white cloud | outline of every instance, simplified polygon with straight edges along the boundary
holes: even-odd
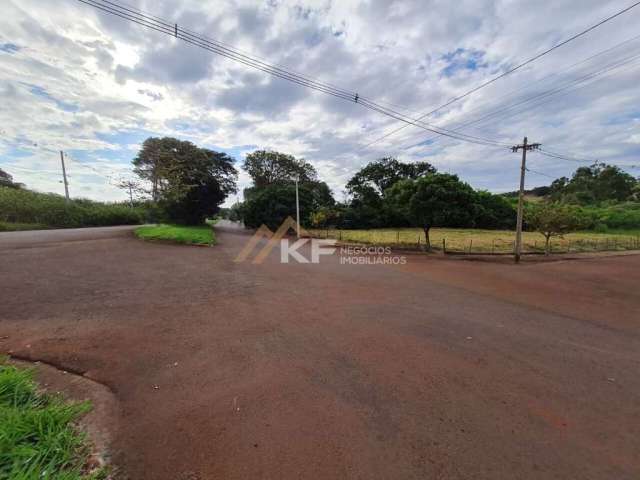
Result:
[[[233,153],[239,161],[254,147],[279,149],[311,160],[339,198],[345,181],[363,164],[381,156],[396,155],[407,161],[426,159],[442,170],[454,172],[477,187],[499,191],[515,189],[518,158],[506,151],[439,138],[432,143],[419,144],[433,135],[410,126],[367,149],[364,145],[399,125],[396,121],[355,105],[277,79],[70,0],[52,3],[35,0],[5,0],[0,25],[0,109],[2,167],[33,188],[60,192],[57,150],[69,150],[77,161],[71,161],[72,193],[100,199],[122,199],[126,196],[89,168],[94,168],[106,176],[126,173],[137,147],[147,135],[173,135]],[[430,110],[621,8],[597,0],[543,2],[532,9],[529,2],[495,0],[425,1],[230,1],[135,1],[136,6],[264,58],[379,101],[407,106],[415,113]],[[566,153],[624,164],[636,164],[639,153],[640,97],[636,82],[640,60],[640,39],[633,40],[585,62],[587,58],[636,36],[640,8],[621,17],[427,119],[432,123],[452,129],[473,120],[477,123],[461,127],[466,134],[519,143],[524,135]],[[569,174],[577,164],[532,155],[534,168],[553,176]],[[529,184],[545,184],[550,179],[531,175]],[[250,183],[245,174],[240,175],[240,188]]]

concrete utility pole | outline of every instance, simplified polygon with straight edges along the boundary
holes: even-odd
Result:
[[[522,148],[522,157],[518,203],[517,216],[516,235],[515,250],[514,254],[515,256],[515,263],[519,263],[522,250],[522,235],[523,213],[524,193],[526,164],[526,152],[529,150],[534,150],[539,148],[541,144],[540,143],[528,144],[528,140],[525,136],[522,144],[513,146],[511,150],[515,153]]]
[[[300,236],[300,231],[299,210],[299,195],[298,188],[299,178],[297,177],[295,178],[296,200],[296,231],[297,237],[299,240]]]
[[[62,169],[64,186],[65,188],[65,192],[66,202],[69,202],[69,195],[68,184],[64,160],[64,153],[61,149],[60,154],[60,156]]]

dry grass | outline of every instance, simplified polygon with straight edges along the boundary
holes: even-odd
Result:
[[[489,253],[512,253],[516,232],[501,230],[455,229],[433,228],[430,233],[432,248],[442,249],[444,238],[447,251],[454,252]],[[552,252],[568,252],[640,249],[640,232],[631,231],[613,233],[579,232],[568,234],[562,238],[554,237],[551,242]],[[346,242],[416,247],[425,245],[425,235],[421,229],[401,229],[344,230],[324,229],[308,230],[313,235],[320,238],[333,238]],[[544,236],[535,232],[523,232],[523,252],[544,252]]]

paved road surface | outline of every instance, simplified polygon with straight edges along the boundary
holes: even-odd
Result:
[[[92,228],[60,229],[44,230],[9,232],[0,232],[0,248],[14,248],[18,247],[29,248],[35,245],[40,245],[46,243],[56,243],[76,241],[87,241],[106,238],[119,237],[125,232],[132,232],[137,226],[116,226],[114,227],[98,227]]]
[[[319,265],[280,264],[275,253],[263,265],[235,264],[232,259],[249,237],[227,231],[219,233],[220,244],[212,249],[139,242],[127,229],[22,235],[17,243],[0,234],[0,339],[0,349],[54,364],[102,382],[114,391],[122,409],[114,461],[133,480],[275,479],[323,479],[636,479],[640,477],[640,328],[640,255],[518,266],[409,256],[407,265],[340,265],[338,256],[323,259]]]

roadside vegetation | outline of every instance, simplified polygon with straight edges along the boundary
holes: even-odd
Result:
[[[214,245],[216,241],[212,227],[208,225],[201,226],[169,225],[154,225],[138,227],[135,231],[135,235],[143,240],[158,241],[165,241],[183,244],[202,245]]]
[[[196,244],[213,244],[215,240],[205,220],[221,214],[250,228],[259,228],[262,224],[275,231],[286,218],[296,213],[296,183],[298,184],[300,221],[304,228],[318,235],[368,243],[414,245],[426,250],[443,248],[448,251],[507,252],[512,250],[516,218],[517,193],[496,194],[475,189],[455,175],[441,172],[427,162],[404,163],[391,156],[373,161],[360,169],[346,184],[344,202],[337,202],[328,186],[309,162],[281,152],[258,150],[247,155],[242,166],[251,178],[252,184],[244,190],[244,201],[228,209],[219,208],[226,198],[237,191],[235,160],[227,155],[170,137],[158,138],[147,138],[132,163],[139,180],[125,182],[120,186],[132,195],[128,204],[106,204],[84,200],[65,201],[62,196],[32,192],[13,182],[9,174],[0,175],[0,230],[22,229],[30,226],[63,227],[148,223],[163,224],[137,230],[141,238]],[[616,166],[596,163],[578,168],[570,178],[564,177],[526,192],[524,223],[524,252],[541,252],[637,249],[640,226],[640,181]],[[134,201],[133,192],[147,197]]]
[[[0,479],[15,480],[94,480],[104,477],[105,472],[87,472],[90,450],[84,434],[78,430],[76,423],[81,416],[90,410],[90,406],[87,402],[79,403],[66,403],[59,397],[39,392],[31,371],[17,368],[1,360],[0,365]]]
[[[25,189],[6,186],[0,186],[0,231],[6,231],[51,228],[69,228],[134,224],[142,223],[145,215],[144,208],[122,203],[110,203],[96,202],[84,199],[73,199],[67,203],[63,196],[47,193],[41,193]]]
[[[257,151],[247,156],[244,167],[253,180],[251,187],[245,190],[245,200],[222,212],[230,220],[243,221],[247,227],[256,228],[264,224],[274,231],[287,216],[295,213],[295,179],[299,182],[301,225],[314,235],[355,242],[418,247],[428,250],[444,248],[452,252],[508,253],[514,250],[517,196],[513,193],[499,194],[475,190],[456,175],[440,173],[428,162],[404,163],[392,157],[379,159],[364,166],[346,184],[347,199],[343,202],[335,202],[326,183],[320,181],[314,167],[303,160],[277,152]],[[598,163],[577,169],[572,177],[558,179],[547,187],[539,187],[526,193],[524,251],[530,253],[631,249],[640,248],[637,234],[640,229],[640,181],[615,166]]]

